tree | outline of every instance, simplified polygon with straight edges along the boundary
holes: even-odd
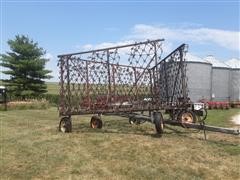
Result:
[[[44,58],[45,52],[42,48],[38,47],[38,43],[36,43],[31,40],[26,36],[22,35],[17,35],[14,40],[10,40],[7,42],[10,47],[11,52],[6,52],[6,54],[1,55],[1,61],[0,65],[6,68],[2,72],[10,77],[2,81],[8,86],[8,91],[13,95],[21,98],[24,100],[28,97],[36,97],[46,92],[47,92],[47,87],[43,79],[49,79],[52,77],[48,74],[52,71],[45,69],[46,62],[50,59]]]

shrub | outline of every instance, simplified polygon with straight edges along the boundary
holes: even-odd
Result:
[[[31,99],[39,100],[37,101],[42,101],[43,99],[47,100],[50,104],[55,106],[58,105],[59,101],[59,95],[55,94],[43,94],[37,97],[29,97],[26,99],[26,103],[28,100],[28,102],[33,100]],[[22,101],[21,98],[14,96],[10,96],[12,95],[8,94],[7,99],[8,102],[25,102],[25,101]]]
[[[48,101],[44,99],[38,100],[35,99],[35,100],[18,101],[12,101],[7,103],[7,110],[17,110],[34,109],[47,109],[50,105]],[[4,110],[4,104],[0,104],[0,110]]]
[[[55,94],[45,94],[41,97],[47,100],[51,105],[58,105],[59,103],[59,98],[60,100],[59,95]]]

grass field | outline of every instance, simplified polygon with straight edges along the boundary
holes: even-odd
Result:
[[[51,108],[47,110],[15,110],[4,112],[0,112],[1,138],[0,145],[1,149],[0,170],[0,175],[1,179],[238,179],[240,176],[240,153],[239,136],[226,135],[217,133],[207,133],[208,141],[203,141],[203,133],[174,127],[174,130],[165,128],[165,134],[160,138],[155,136],[155,130],[153,124],[147,123],[139,126],[135,125],[130,125],[126,119],[112,116],[103,116],[104,126],[101,130],[89,129],[89,123],[90,115],[73,117],[73,133],[65,134],[57,132],[58,120],[57,108]],[[232,109],[228,111],[210,111],[209,119],[206,121],[210,124],[220,124],[226,126],[233,126],[229,120],[229,116],[240,112],[239,109]]]
[[[46,93],[51,94],[59,94],[59,90],[60,86],[59,86],[58,82],[46,82],[47,86],[47,88],[48,92]]]

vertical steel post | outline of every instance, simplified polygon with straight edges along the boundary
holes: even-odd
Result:
[[[184,69],[184,64],[183,53],[185,46],[182,46],[180,49],[180,56],[181,70],[182,85],[182,89],[183,95],[184,103],[186,103],[187,97],[186,88],[186,84],[185,77],[186,77]]]
[[[112,81],[113,85],[113,93],[112,91],[113,99],[112,99],[115,103],[116,89],[115,76],[115,70],[116,66],[115,68],[113,67],[118,65],[113,65],[112,63],[111,67],[112,65],[112,79],[113,83]]]
[[[90,110],[90,96],[89,83],[89,76],[88,65],[88,61],[86,61],[86,77],[87,91],[87,101],[88,107]]]
[[[59,60],[60,68],[60,91],[59,89],[60,99],[59,106],[60,112],[59,110],[60,114],[58,115],[61,115],[61,112],[62,114],[65,108],[64,97],[64,80],[63,76],[64,72],[63,68],[64,62],[64,55],[62,58],[61,56]]]
[[[158,89],[157,83],[161,83],[160,82],[158,78],[156,78],[155,73],[156,70],[158,69],[156,65],[153,69],[153,87],[154,85],[153,89],[154,87],[154,92],[153,93],[155,97],[153,98],[156,98],[156,96],[160,96],[160,93],[157,94],[157,87]]]
[[[67,66],[67,88],[68,100],[68,104],[70,109],[68,109],[68,113],[71,113],[71,108],[72,110],[71,103],[71,96],[70,81],[70,75],[69,64],[69,60],[71,57],[72,56],[67,56],[67,62],[66,60]]]
[[[133,67],[134,73],[135,83],[132,85],[135,86],[135,93],[134,91],[135,96],[135,100],[139,101],[138,100],[138,92],[137,83],[138,81],[137,76],[136,67]],[[134,90],[134,87],[133,88]]]
[[[110,70],[111,72],[110,67],[110,53],[108,49],[107,52],[107,64],[108,78],[108,93],[107,97],[108,95],[107,101],[109,101],[105,103],[111,103],[111,74]]]
[[[157,71],[158,59],[157,55],[157,51],[156,42],[153,42],[154,49],[154,53],[155,61],[156,73],[155,70],[153,75],[154,79],[154,81],[155,81],[155,77],[158,81],[160,77],[160,72]],[[150,72],[150,79],[152,79],[151,74]],[[161,82],[154,82],[155,85],[155,83],[159,83]],[[152,90],[152,86],[151,84],[151,88]],[[158,95],[160,95],[159,93]]]
[[[150,80],[149,78],[150,84],[150,91],[151,101],[151,105],[152,107],[150,108],[153,108],[153,105],[152,104],[154,96],[153,95],[153,81],[152,83],[153,80],[151,71],[150,68],[148,71],[149,75]]]
[[[153,42],[154,46],[153,44],[154,48],[154,50],[155,62],[155,66],[157,66],[158,62],[157,51],[156,42]]]
[[[168,77],[167,79],[168,76],[167,75],[166,62],[167,64],[166,60],[163,61],[164,65],[164,74],[165,78],[164,76],[165,80],[165,90],[167,101],[167,105],[169,103],[169,99],[168,88]]]
[[[174,95],[176,87],[177,81],[179,77],[179,73],[181,68],[183,68],[185,67],[182,67],[183,63],[180,59],[180,61],[178,66],[178,70],[175,78],[174,83],[172,94],[171,99],[171,104],[173,101]],[[173,63],[177,63],[179,62],[175,62]],[[181,53],[181,48],[180,51]]]

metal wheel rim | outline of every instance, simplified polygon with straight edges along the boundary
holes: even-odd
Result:
[[[92,128],[97,128],[98,124],[97,120],[93,120],[91,124]]]
[[[161,124],[161,128],[163,131],[164,126],[162,121]]]
[[[181,122],[186,123],[193,123],[193,119],[194,119],[192,114],[190,112],[186,112],[182,114],[181,118]]]
[[[66,126],[65,128],[66,124],[67,123],[63,122],[62,121],[60,129],[62,133],[63,131],[65,134],[66,130]]]
[[[134,122],[133,119],[130,119],[129,122],[131,125],[135,123]]]

